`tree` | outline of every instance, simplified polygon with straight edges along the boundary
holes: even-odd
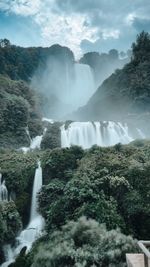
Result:
[[[149,60],[150,58],[150,34],[147,32],[142,31],[137,37],[136,41],[132,46],[133,60],[138,61],[136,62],[141,62],[145,60]]]
[[[119,54],[117,50],[115,49],[111,49],[109,52],[110,59],[114,60],[118,60],[119,56]]]
[[[6,39],[0,39],[0,47],[7,47],[11,45],[10,41],[9,40],[5,38]]]
[[[0,248],[5,244],[11,243],[14,239],[18,233],[21,229],[22,226],[19,214],[13,201],[9,202],[0,202],[0,234],[1,232],[0,239]]]
[[[49,236],[49,240],[45,243],[40,245],[37,250],[35,254],[33,262],[32,267],[53,267],[51,266],[60,267],[89,267],[93,266],[97,267],[112,266],[125,266],[125,254],[135,251],[136,247],[135,241],[129,236],[125,236],[118,230],[107,231],[105,225],[101,225],[94,220],[88,220],[84,217],[82,217],[76,221],[71,221],[62,227],[61,231],[55,231]]]

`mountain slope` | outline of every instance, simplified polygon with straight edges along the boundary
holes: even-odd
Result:
[[[44,68],[47,62],[47,59],[51,56],[53,56],[63,64],[67,57],[71,61],[75,60],[72,52],[69,48],[58,45],[57,44],[50,47],[27,47],[27,48],[16,46],[11,44],[9,40],[5,39],[0,39],[0,74],[8,75],[11,79],[16,80],[23,80],[29,82],[37,69],[40,68]]]
[[[30,130],[31,136],[35,135],[41,130],[41,126],[40,117],[37,107],[38,100],[34,93],[28,86],[28,85],[21,81],[13,81],[8,77],[0,74],[0,126],[1,124],[0,131],[0,147],[6,147],[17,148],[25,145],[29,145],[29,139],[26,133],[25,128],[28,126]]]
[[[86,106],[82,108],[76,113],[76,117],[86,120],[98,120],[102,119],[107,120],[115,120],[117,119],[122,120],[122,118],[126,117],[130,114],[141,114],[146,112],[150,112],[150,54],[150,34],[143,32],[137,37],[136,43],[132,45],[132,54],[131,62],[125,65],[125,66],[122,70],[118,70],[114,73],[107,79],[103,83],[89,101]]]

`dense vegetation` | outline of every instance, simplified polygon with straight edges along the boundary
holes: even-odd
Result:
[[[94,220],[88,220],[84,217],[79,218],[76,222],[72,221],[69,222],[58,231],[54,231],[48,238],[47,242],[42,242],[38,246],[37,253],[34,257],[34,262],[32,266],[35,267],[45,266],[50,267],[54,266],[57,267],[71,267],[80,266],[84,267],[99,266],[109,266],[114,267],[125,266],[125,252],[132,252],[136,250],[135,242],[131,237],[121,234],[119,230],[114,230],[108,231],[105,226],[100,224]],[[27,263],[31,262],[31,256],[28,256]]]
[[[74,56],[72,51],[69,48],[58,45],[54,45],[50,47],[31,47],[25,48],[13,45],[6,39],[0,41],[0,74],[4,75],[8,77],[13,80],[18,81],[22,80],[28,83],[28,87],[29,86],[35,89],[36,95],[39,99],[39,104],[38,109],[45,115],[52,117],[57,116],[60,108],[62,110],[66,108],[65,104],[61,100],[56,93],[56,89],[61,91],[61,88],[64,84],[66,77],[66,68],[63,67],[68,65],[68,69],[71,73],[73,70]],[[61,77],[59,82],[57,77]],[[47,77],[44,76],[47,72]],[[47,83],[47,81],[50,76],[50,79]]]
[[[79,114],[80,118],[94,120],[98,119],[111,120],[122,120],[130,114],[138,114],[145,113],[150,111],[149,100],[150,102],[150,36],[148,33],[142,32],[137,38],[136,42],[132,46],[132,55],[130,63],[126,64],[122,70],[118,70],[114,73],[107,79],[103,83],[89,101],[87,105],[79,110]]]
[[[13,147],[17,148],[22,146],[29,145],[29,138],[26,133],[25,129],[28,125],[30,131],[31,137],[37,135],[38,132],[41,132],[42,128],[41,126],[40,117],[37,106],[38,106],[38,100],[34,93],[24,82],[20,81],[13,81],[8,77],[0,74],[0,126],[1,124],[0,131],[0,147],[9,147],[9,148]]]
[[[15,202],[18,212],[19,212],[22,219],[24,225],[26,225],[28,222],[30,210],[29,208],[31,203],[32,186],[33,182],[34,174],[36,166],[36,162],[38,157],[38,152],[25,154],[8,150],[0,150],[0,165],[1,169],[0,170],[2,174],[3,179],[5,179],[6,183],[9,193],[9,195],[14,202]]]
[[[44,47],[33,47],[25,48],[17,46],[11,44],[9,40],[5,39],[1,39],[0,42],[0,73],[6,75],[8,75],[11,79],[16,80],[23,80],[29,82],[36,70],[40,68],[40,69],[45,67],[47,60],[50,56],[57,58],[62,62],[64,62],[66,56],[70,57],[72,61],[73,59],[73,54],[68,48],[62,47],[59,45],[54,45],[50,47],[42,48]]]
[[[84,152],[78,148],[74,147],[70,149],[55,149],[50,155],[47,151],[44,157],[44,173],[46,176],[46,180],[50,179],[44,187],[39,197],[41,214],[46,218],[48,230],[64,224],[69,220],[76,219],[83,215],[95,219],[99,222],[107,225],[108,229],[112,229],[118,226],[126,233],[130,233],[139,238],[147,238],[148,234],[147,230],[150,222],[149,197],[149,156],[149,143],[144,146],[139,142],[136,143],[142,147],[136,147],[132,145],[127,146],[117,145],[112,148],[102,148],[94,147],[88,151]],[[76,166],[75,162],[76,158],[80,160]]]
[[[60,149],[60,123],[50,124],[43,138],[40,151],[36,151],[25,154],[18,151],[10,150],[10,148],[17,148],[23,145],[29,145],[30,140],[25,131],[27,125],[32,137],[42,132],[46,122],[41,125],[40,118],[37,107],[39,99],[27,84],[19,79],[29,82],[30,77],[35,71],[39,72],[41,67],[50,51],[55,56],[59,58],[62,68],[65,58],[65,54],[59,46],[54,46],[50,48],[22,48],[11,45],[8,40],[1,40],[0,45],[0,101],[0,147],[0,170],[3,179],[5,179],[11,201],[7,202],[0,202],[0,263],[4,260],[3,245],[13,243],[22,226],[25,227],[29,221],[32,189],[34,176],[37,165],[37,158],[41,160],[44,184],[38,196],[39,206],[39,211],[45,220],[44,234],[34,245],[29,254],[25,254],[26,248],[23,249],[11,267],[36,267],[40,266],[47,267],[91,267],[100,266],[121,267],[125,266],[125,253],[137,251],[135,238],[140,239],[149,239],[150,211],[150,142],[137,140],[128,145],[117,144],[113,147],[107,147],[103,148],[94,146],[88,151],[76,146]],[[149,68],[150,60],[150,35],[143,32],[138,36],[137,41],[133,45],[131,62],[122,69],[117,71],[108,79],[101,86],[88,104],[89,111],[94,118],[116,119],[126,115],[130,112],[140,113],[149,112],[150,82]],[[83,56],[82,62],[90,65],[95,54]],[[109,56],[115,61],[117,56],[115,51],[111,51]],[[67,50],[70,58],[73,64],[73,54]],[[86,116],[90,116],[85,107],[82,111],[86,111]],[[29,60],[30,64],[23,64]],[[68,127],[70,120],[65,125]],[[40,98],[41,103],[44,98]]]
[[[41,144],[41,148],[44,149],[52,149],[56,148],[61,147],[61,131],[60,129],[61,123],[57,122],[52,123],[54,124],[49,124],[49,122],[46,126],[46,130],[47,128],[45,135],[43,137]]]
[[[3,260],[4,260],[4,256],[2,252],[2,248],[5,244],[12,243],[17,235],[19,231],[22,227],[21,219],[15,205],[13,201],[7,202],[1,202],[0,200],[0,265]]]
[[[150,142],[136,141],[128,145],[123,145],[119,144],[113,147],[107,148],[100,148],[95,146],[88,150],[84,151],[79,147],[74,146],[69,149],[56,149],[43,151],[24,155],[21,153],[13,153],[9,156],[9,152],[1,151],[1,160],[0,165],[10,193],[13,191],[15,198],[16,207],[23,219],[24,225],[29,217],[29,213],[25,212],[30,204],[31,187],[33,180],[36,163],[36,158],[40,157],[42,164],[44,185],[39,195],[39,209],[46,221],[46,232],[44,237],[35,244],[32,251],[26,256],[19,256],[14,266],[16,267],[24,261],[24,266],[30,267],[34,260],[34,264],[46,266],[58,266],[62,262],[62,266],[84,266],[88,267],[92,264],[96,264],[95,257],[99,262],[100,266],[109,266],[104,264],[110,262],[113,266],[124,266],[119,264],[123,261],[125,252],[134,251],[134,242],[131,237],[126,237],[125,235],[131,235],[135,238],[149,239],[149,233],[150,216],[149,201],[149,197],[150,185],[149,181],[150,173]],[[86,232],[92,234],[86,242]],[[118,230],[118,226],[124,234],[123,236]],[[85,215],[88,220],[79,218]],[[51,253],[45,253],[52,247]],[[108,230],[103,226],[100,224],[105,224]],[[97,222],[89,220],[90,219],[96,220]],[[71,220],[75,222],[67,223]],[[71,265],[66,265],[68,261]],[[76,238],[80,239],[78,242]],[[95,252],[93,255],[93,248]]]

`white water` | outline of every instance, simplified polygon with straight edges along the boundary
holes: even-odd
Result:
[[[55,123],[54,122],[54,120],[52,119],[48,119],[50,118],[43,117],[42,120],[43,122],[47,122],[51,124]]]
[[[47,130],[46,128],[45,128],[42,135],[37,136],[32,139],[30,136],[30,134],[28,130],[26,128],[26,132],[29,137],[30,141],[30,146],[28,147],[21,147],[21,148],[20,150],[24,152],[25,153],[26,153],[31,150],[38,149],[42,148],[41,147],[41,144],[43,137]]]
[[[118,143],[126,144],[134,140],[132,136],[131,137],[128,130],[128,126],[126,124],[124,125],[120,123],[110,122],[72,122],[66,130],[64,124],[61,128],[61,146],[64,147],[69,147],[72,145],[76,145],[81,146],[86,149],[86,148],[90,148],[92,145],[105,146],[110,146],[114,145]]]
[[[31,211],[30,222],[39,216],[37,209],[38,209],[37,193],[41,190],[42,184],[42,169],[39,161],[38,164],[38,168],[36,168],[34,182],[33,187],[32,196]]]
[[[0,201],[8,201],[8,192],[7,188],[5,184],[5,180],[4,179],[2,183],[2,175],[0,172]]]
[[[27,227],[20,234],[16,239],[17,246],[12,248],[10,245],[4,246],[4,252],[6,260],[6,262],[1,265],[1,267],[5,267],[9,266],[10,263],[14,262],[14,261],[16,257],[20,252],[23,247],[27,247],[27,252],[31,249],[33,242],[38,238],[39,238],[42,233],[42,230],[44,226],[44,220],[37,210],[38,209],[38,205],[37,194],[40,190],[42,186],[42,169],[39,161],[38,163],[38,167],[36,168],[34,180],[32,196],[31,212],[30,217],[30,221]]]
[[[48,102],[52,98],[56,100],[51,104],[50,109],[47,103],[47,109],[46,107],[45,112],[54,118],[58,119],[62,118],[66,115],[74,111],[81,106],[85,105],[91,96],[92,96],[96,89],[96,85],[94,80],[94,76],[92,70],[89,65],[84,64],[76,63],[72,66],[66,62],[63,67],[63,71],[61,64],[56,60],[52,59],[46,63],[47,65],[44,71],[39,74],[41,75],[35,75],[32,79],[32,87],[40,91],[46,97]]]
[[[96,86],[94,81],[94,77],[91,69],[89,65],[83,64],[75,63],[74,67],[75,69],[75,80],[70,80],[70,84],[68,98],[68,103],[70,103],[70,96],[72,99],[72,105],[76,108],[77,108],[86,104],[89,99],[94,93],[96,89]],[[72,92],[70,92],[70,87],[71,89]]]

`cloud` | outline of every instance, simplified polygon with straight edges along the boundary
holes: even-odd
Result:
[[[129,48],[124,45],[129,45],[135,38],[138,32],[145,29],[149,31],[149,22],[150,4],[149,0],[127,0],[124,2],[120,3],[120,0],[108,0],[110,1],[102,0],[0,0],[0,9],[4,12],[10,13],[25,17],[31,17],[33,21],[37,24],[40,30],[42,41],[40,45],[48,46],[57,43],[65,46],[69,46],[78,56],[87,46],[89,50],[96,46],[99,51],[102,47],[104,49],[111,46],[111,44],[116,45],[117,49]],[[98,44],[101,48],[99,49]]]
[[[133,24],[134,20],[136,17],[136,15],[134,11],[133,13],[129,13],[125,18],[125,23],[129,26],[131,26]]]
[[[34,15],[38,12],[40,11],[41,5],[41,0],[31,0],[33,1],[25,0],[1,0],[0,3],[0,9],[8,12],[15,13],[17,15],[27,16]]]
[[[76,54],[76,55],[80,55],[81,51],[80,44],[83,38],[83,37],[88,40],[90,41],[94,41],[98,38],[96,37],[97,31],[97,29],[93,27],[93,28],[88,27],[85,22],[86,22],[86,16],[79,16],[78,14],[74,14],[71,16],[67,15],[59,15],[54,13],[53,15],[51,12],[51,15],[39,14],[36,17],[36,21],[39,25],[41,28],[41,33],[43,37],[43,45],[48,45],[56,43],[58,43],[61,45],[69,46]]]

